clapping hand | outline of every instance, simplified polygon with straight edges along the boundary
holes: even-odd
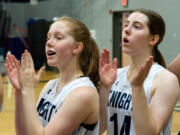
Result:
[[[105,87],[106,87],[110,88],[115,80],[117,76],[117,59],[116,57],[113,61],[112,68],[111,66],[109,52],[107,49],[103,49],[99,62],[99,72],[101,84]]]
[[[137,74],[134,75],[130,80],[131,86],[134,87],[138,87],[143,86],[144,81],[148,75],[151,67],[153,63],[153,56],[149,56],[146,60],[145,64],[142,65],[137,73]]]

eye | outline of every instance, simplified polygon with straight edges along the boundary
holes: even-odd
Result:
[[[139,29],[140,27],[136,25],[135,28]]]
[[[55,37],[59,40],[63,39],[61,38],[63,37],[57,36]]]
[[[128,25],[128,23],[125,23],[124,27],[127,27]]]
[[[141,25],[139,23],[135,23],[134,25],[135,29],[141,29]]]

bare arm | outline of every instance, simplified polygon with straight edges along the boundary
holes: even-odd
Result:
[[[165,126],[169,119],[173,111],[173,109],[175,105],[179,94],[179,90],[177,78],[172,74],[170,72],[164,71],[159,74],[155,80],[154,85],[154,93],[151,100],[149,105],[148,106],[147,102],[142,82],[141,81],[145,79],[149,71],[152,64],[152,60],[151,58],[146,61],[146,62],[144,66],[142,66],[137,76],[132,80],[131,81],[132,89],[132,93],[133,113],[133,117],[136,134],[141,135],[145,135],[143,134],[150,135],[158,135]]]
[[[6,57],[6,61],[5,66],[8,76],[9,79],[11,83],[15,89],[15,120],[16,134],[19,135],[23,135],[25,134],[24,129],[24,124],[22,122],[24,118],[24,115],[22,107],[22,95],[21,90],[18,79],[18,68],[19,64],[16,58],[12,55],[8,54]]]
[[[25,134],[24,115],[22,97],[22,93],[21,88],[19,82],[19,63],[16,58],[12,55],[7,54],[5,66],[9,79],[11,83],[15,89],[15,120],[16,134],[19,135],[23,135]],[[41,72],[40,75],[43,71],[43,67],[40,72]]]
[[[98,93],[93,89],[89,87],[81,87],[77,88],[71,92],[65,100],[62,106],[53,117],[46,127],[43,127],[38,117],[38,115],[35,104],[35,99],[34,90],[36,86],[37,82],[37,81],[33,65],[32,60],[29,53],[24,53],[22,57],[20,71],[20,82],[22,89],[22,98],[24,113],[24,119],[25,131],[26,135],[59,135],[65,135],[72,134],[72,133],[81,123],[88,124],[93,124],[97,122],[98,120],[99,108],[99,106],[98,101],[99,103]]]
[[[168,64],[168,68],[167,66],[168,70],[169,70],[175,74],[176,74],[176,75],[178,78],[180,84],[180,55],[178,55],[170,64],[169,66]]]
[[[109,91],[110,89],[111,88],[107,88],[102,86],[101,85],[99,94],[100,98],[100,132],[99,130],[100,135],[102,135],[105,131],[107,128],[107,106],[109,94],[109,92],[102,92],[105,91]]]
[[[91,117],[93,113],[96,109],[97,113],[98,114],[100,114],[98,112],[99,108],[95,109],[91,109],[93,108],[97,105],[99,99],[97,97],[99,96],[94,96],[94,94],[89,94],[85,93],[85,92],[87,88],[83,87],[85,88],[80,88],[73,91],[66,99],[62,106],[53,117],[46,127],[43,127],[39,120],[38,115],[35,108],[34,98],[34,94],[26,93],[23,94],[23,97],[25,117],[26,121],[24,121],[26,126],[26,135],[58,135],[68,135],[72,134],[75,130],[81,123],[88,124],[93,124],[97,122],[98,120],[98,115],[90,122],[91,121],[85,121],[88,120],[90,115]],[[31,90],[29,89],[25,89],[29,91]],[[31,113],[28,112],[31,111]]]
[[[101,82],[100,93],[99,91],[100,99],[100,135],[106,130],[107,126],[107,106],[109,94],[111,87],[116,78],[117,74],[117,59],[114,59],[113,63],[113,67],[112,68],[110,64],[110,60],[109,51],[106,49],[105,48],[101,54],[101,55],[99,63],[99,73]]]

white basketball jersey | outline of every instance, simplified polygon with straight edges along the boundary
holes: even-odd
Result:
[[[136,135],[136,134],[132,117],[132,91],[130,83],[127,78],[127,72],[129,67],[125,67],[123,68],[118,70],[117,78],[112,87],[110,93],[109,98],[107,111],[108,117],[108,135]],[[150,102],[151,92],[151,88],[153,81],[157,74],[161,72],[166,69],[161,66],[157,64],[153,64],[147,77],[143,85],[148,105]],[[172,133],[170,132],[171,126],[171,121],[172,117],[171,117],[167,125],[161,133],[160,135],[169,135]]]
[[[95,86],[94,85],[90,80],[88,77],[80,77],[66,85],[61,90],[57,91],[56,90],[60,78],[52,80],[51,81],[46,90],[40,95],[40,99],[37,108],[37,113],[38,111],[39,118],[43,126],[44,127],[48,124],[51,119],[60,108],[61,110],[61,107],[67,95],[75,89],[79,87],[87,86],[91,87],[96,90]],[[72,135],[98,135],[99,127],[99,122],[95,123],[97,124],[91,125],[86,125],[82,124],[74,131]]]

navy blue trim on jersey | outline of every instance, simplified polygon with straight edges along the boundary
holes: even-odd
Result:
[[[93,130],[95,127],[97,123],[93,124],[80,124],[80,126],[82,126],[88,130]]]

